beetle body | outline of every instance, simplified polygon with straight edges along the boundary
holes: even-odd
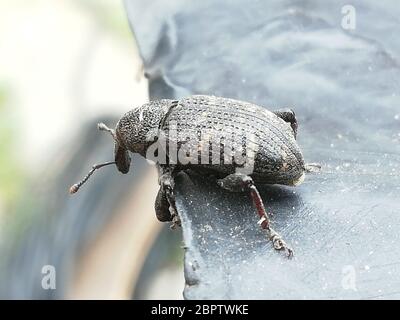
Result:
[[[242,164],[238,165],[235,161],[226,161],[224,150],[240,151],[246,149],[252,151],[254,163],[250,175],[257,183],[293,185],[299,184],[304,178],[305,166],[303,156],[296,141],[297,123],[295,116],[287,118],[291,111],[274,113],[254,104],[231,99],[200,95],[177,100],[161,100],[151,102],[129,112],[122,117],[116,127],[117,142],[115,150],[117,165],[121,172],[125,173],[130,164],[124,163],[128,151],[140,154],[145,157],[148,148],[157,141],[162,134],[168,145],[175,145],[178,152],[183,147],[192,158],[185,157],[185,164],[177,157],[173,164],[178,170],[188,168],[200,171],[212,172],[221,177],[235,172]],[[212,152],[213,146],[220,146],[217,162]],[[209,156],[208,161],[201,161],[201,151],[203,155],[205,147]],[[202,134],[206,136],[206,140],[200,138]],[[171,159],[167,158],[167,164],[171,164]],[[188,137],[198,137],[188,141]],[[172,123],[175,131],[172,135]]]

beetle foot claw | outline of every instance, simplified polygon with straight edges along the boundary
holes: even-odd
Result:
[[[285,251],[288,258],[292,258],[294,254],[292,248],[286,244],[286,243],[279,234],[272,229],[270,229],[270,233],[269,238],[272,242],[273,243],[274,249],[279,251],[283,250]]]

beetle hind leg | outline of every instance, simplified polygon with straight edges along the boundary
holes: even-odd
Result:
[[[306,163],[305,166],[305,171],[308,173],[318,173],[320,172],[322,167],[321,164],[317,163]]]
[[[234,192],[242,192],[247,191],[250,193],[253,203],[260,218],[258,223],[262,229],[266,231],[269,239],[273,244],[274,250],[284,250],[289,258],[293,256],[293,251],[286,243],[282,238],[271,226],[270,222],[269,217],[266,211],[261,197],[251,177],[246,175],[242,174],[235,173],[227,176],[223,179],[219,179],[217,182],[219,186],[229,191]]]

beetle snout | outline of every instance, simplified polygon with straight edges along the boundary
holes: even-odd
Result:
[[[131,162],[131,158],[127,149],[122,146],[121,145],[121,144],[116,141],[115,144],[114,152],[115,156],[115,162],[118,169],[121,173],[125,174],[129,172]]]

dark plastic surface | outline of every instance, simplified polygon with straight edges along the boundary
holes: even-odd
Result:
[[[273,222],[275,227],[294,248],[296,257],[291,260],[274,251],[257,224],[257,217],[248,195],[231,194],[218,188],[214,182],[195,175],[180,175],[177,180],[178,209],[182,219],[185,245],[185,273],[187,285],[184,292],[185,298],[400,298],[400,218],[400,66],[400,8],[396,1],[351,1],[356,10],[356,30],[344,30],[341,26],[341,8],[347,3],[340,1],[204,1],[198,2],[176,1],[149,1],[125,0],[126,8],[151,80],[151,98],[176,98],[195,93],[211,94],[250,101],[272,109],[291,106],[296,112],[299,123],[298,140],[307,162],[321,162],[323,168],[320,174],[308,175],[304,184],[296,188],[268,186],[262,188],[262,194],[267,210],[274,212]]]

